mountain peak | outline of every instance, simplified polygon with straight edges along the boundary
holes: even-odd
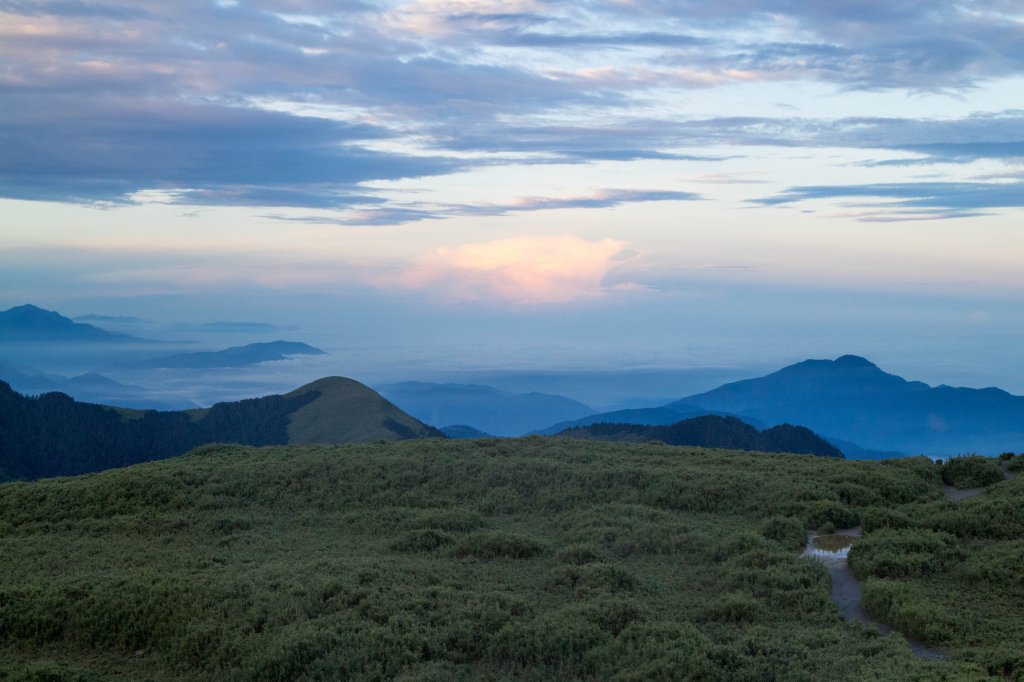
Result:
[[[838,357],[834,362],[834,364],[839,367],[854,368],[860,367],[871,368],[877,368],[877,366],[865,358],[857,355],[848,354]]]
[[[55,311],[50,311],[31,304],[25,304],[0,312],[0,332],[9,340],[22,342],[43,341],[74,342],[88,341],[97,342],[136,342],[141,340],[125,334],[110,332],[89,324],[77,323]]]

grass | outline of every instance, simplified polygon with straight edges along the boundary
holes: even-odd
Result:
[[[0,486],[0,680],[441,680],[474,679],[507,680],[969,680],[1024,676],[1024,589],[1017,570],[1024,555],[1020,527],[1023,478],[955,506],[944,501],[939,467],[922,458],[882,462],[531,438],[522,440],[412,441],[380,445],[267,447],[208,446],[178,458],[85,476]],[[867,626],[842,621],[831,601],[825,568],[797,555],[808,528],[854,524],[871,515],[877,526],[863,541],[873,607],[913,632],[922,615],[942,615],[937,634],[948,660],[930,663],[914,658],[899,636],[883,637]],[[904,525],[890,531],[884,509]]]

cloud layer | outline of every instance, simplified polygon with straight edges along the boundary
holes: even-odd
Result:
[[[942,3],[907,0],[883,3],[794,3],[782,0],[676,1],[588,0],[584,2],[433,0],[396,2],[293,0],[224,1],[0,0],[0,197],[77,202],[131,202],[143,190],[160,190],[171,201],[190,204],[359,209],[367,224],[390,224],[460,213],[450,205],[414,206],[385,200],[366,183],[437,175],[507,163],[591,163],[602,160],[721,160],[706,147],[735,147],[739,153],[753,145],[872,149],[907,153],[906,160],[882,159],[883,164],[959,163],[988,158],[1016,163],[1024,154],[1023,113],[1011,111],[948,119],[705,117],[671,111],[691,93],[746,84],[792,82],[825,84],[839,91],[966,92],[993,79],[1024,76],[1024,25],[1015,4],[1000,0]],[[574,206],[603,207],[618,200],[598,197]],[[533,209],[495,206],[478,209],[491,214]],[[562,208],[556,199],[541,208]]]

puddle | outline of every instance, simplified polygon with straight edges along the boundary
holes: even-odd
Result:
[[[809,539],[804,554],[817,559],[846,559],[850,548],[858,536],[837,534],[827,534],[825,535],[812,535]]]

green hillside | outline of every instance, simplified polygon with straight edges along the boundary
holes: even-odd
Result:
[[[266,447],[208,446],[181,457],[86,476],[0,485],[0,680],[558,680],[967,680],[1024,678],[1023,479],[995,484],[984,494],[956,505],[944,499],[939,467],[922,458],[883,462],[534,438],[522,440],[412,441],[371,445]],[[928,662],[915,658],[900,635],[884,637],[868,626],[842,621],[830,599],[828,574],[820,564],[797,557],[807,529],[860,523],[868,530],[856,568],[865,578],[870,607],[942,651],[947,660]]]
[[[391,441],[410,438],[445,437],[442,433],[410,416],[366,386],[354,380],[341,377],[327,377],[306,385],[286,395],[285,398],[301,400],[310,393],[318,393],[316,399],[308,402],[291,415],[287,430],[289,444],[347,444],[380,440]]]

